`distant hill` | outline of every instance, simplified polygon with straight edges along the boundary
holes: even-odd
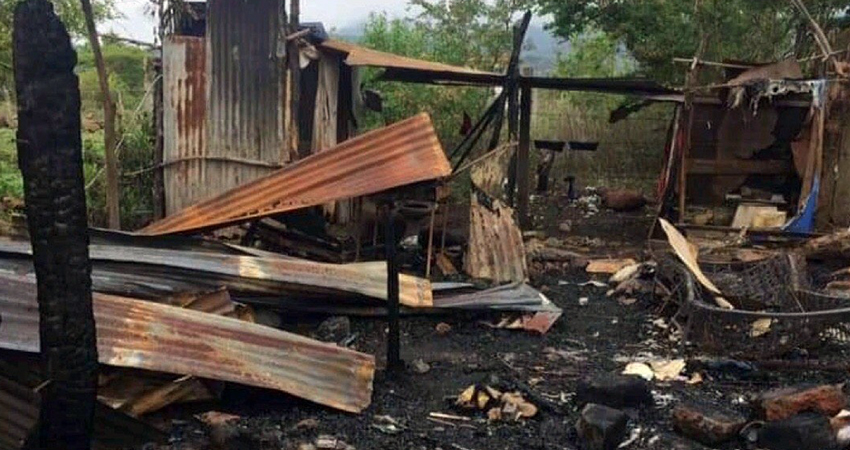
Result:
[[[565,54],[569,52],[570,46],[569,42],[562,42],[548,31],[540,24],[533,23],[529,28],[526,39],[526,44],[528,48],[523,51],[523,65],[532,67],[536,75],[547,75],[554,67],[558,53]],[[364,22],[354,25],[348,25],[327,31],[336,38],[351,42],[357,42],[362,38]]]

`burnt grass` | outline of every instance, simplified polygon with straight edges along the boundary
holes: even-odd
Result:
[[[489,328],[481,322],[498,320],[499,316],[404,317],[402,321],[402,356],[409,368],[394,374],[385,372],[385,322],[380,319],[351,318],[354,349],[376,355],[378,364],[371,406],[360,414],[342,413],[275,392],[229,385],[219,403],[175,406],[151,418],[171,431],[170,449],[213,449],[208,428],[193,418],[193,414],[213,410],[239,415],[236,436],[228,440],[223,448],[254,449],[296,449],[303,444],[314,443],[319,434],[335,437],[357,449],[448,449],[465,450],[524,449],[581,449],[574,428],[580,410],[572,398],[580,378],[622,371],[628,361],[643,355],[659,358],[693,357],[695,353],[682,345],[672,325],[664,329],[652,322],[675,312],[668,307],[663,312],[661,300],[642,295],[636,303],[626,306],[605,295],[607,289],[574,284],[591,279],[582,269],[556,269],[535,275],[531,283],[565,311],[547,335]],[[722,370],[702,373],[706,380],[694,386],[683,382],[652,383],[656,406],[630,411],[629,431],[638,437],[626,449],[700,449],[709,448],[676,434],[670,421],[672,409],[681,402],[702,405],[748,416],[751,396],[768,389],[802,383],[843,382],[846,378],[839,372],[762,370],[743,375]],[[570,235],[581,233],[606,241],[594,253],[618,254],[629,252],[639,257],[651,218],[651,207],[640,213],[618,214],[604,211],[589,218],[557,202],[535,202],[540,217],[570,218],[581,226]],[[486,412],[458,410],[453,404],[453,397],[475,382],[501,388],[523,390],[540,411],[535,418],[514,423],[486,421]],[[468,416],[473,420],[442,423],[427,420],[431,411]],[[375,426],[382,416],[392,417],[403,429],[391,435]],[[409,364],[419,358],[431,366],[427,373],[417,374]],[[451,325],[451,332],[441,336],[435,329],[440,321]],[[557,220],[544,227],[554,235],[567,236],[557,230]],[[746,448],[743,442],[733,442],[720,449]],[[316,323],[299,323],[307,334]],[[579,297],[589,297],[586,306],[579,305]]]

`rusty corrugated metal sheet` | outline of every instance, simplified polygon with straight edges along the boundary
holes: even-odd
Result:
[[[104,364],[203,377],[278,390],[344,411],[359,412],[370,404],[375,362],[371,356],[271,328],[224,317],[138,300],[95,293],[93,300],[100,362]],[[35,283],[0,276],[0,314],[3,318],[3,325],[0,329],[0,347],[27,352],[39,352],[38,316]]]
[[[332,39],[321,42],[320,47],[340,52],[347,54],[346,64],[352,66],[362,66],[414,70],[428,72],[450,73],[466,75],[477,75],[500,76],[500,74],[440,63],[406,57],[371,49],[351,43]]]
[[[527,265],[522,234],[513,217],[513,210],[496,199],[487,197],[488,204],[484,204],[478,199],[487,195],[481,192],[474,192],[472,196],[470,208],[470,231],[467,251],[465,258],[465,270],[472,277],[492,280],[498,282],[524,282],[527,278]]]
[[[6,354],[0,361],[0,372],[2,376],[0,383],[0,450],[17,449],[30,430],[34,431],[39,417],[40,397],[34,390],[44,382],[40,375],[38,358],[34,358],[30,355],[17,354],[13,355]],[[109,450],[129,448],[139,448],[145,445],[155,443],[162,444],[168,441],[168,435],[150,425],[111,408],[98,401],[95,406],[95,411],[92,449],[97,450]],[[37,433],[34,434],[31,444],[37,439]]]
[[[268,176],[242,185],[217,197],[190,207],[140,230],[142,234],[155,235],[210,229],[310,206],[314,206],[341,199],[367,195],[409,184],[444,177],[451,173],[451,168],[435,132],[429,116],[423,113],[401,122],[356,137],[328,150],[303,159]]]
[[[167,36],[163,44],[163,128],[164,146],[163,165],[166,214],[174,213],[193,203],[209,196],[208,184],[204,178],[204,167],[207,163],[202,159],[206,154],[206,118],[207,108],[206,39],[198,37],[178,36]]]
[[[239,0],[208,0],[207,50],[208,54],[207,76],[209,83],[207,125],[207,159],[203,167],[203,174],[207,187],[206,195],[193,201],[201,201],[268,174],[288,161],[288,153],[284,151],[283,135],[282,64],[276,54],[279,29],[279,2],[275,0],[253,0],[248,4]]]
[[[6,378],[0,375],[0,450],[16,450],[21,449],[35,430],[39,419],[40,407],[40,396],[31,389]]]
[[[236,293],[244,295],[289,295],[303,297],[337,299],[350,299],[358,295],[381,299],[387,299],[387,271],[385,262],[372,262],[345,264],[329,264],[294,258],[261,257],[191,252],[135,247],[90,245],[90,257],[93,264],[92,279],[94,291],[135,297],[144,296],[158,283],[168,285],[177,280],[176,287],[184,287],[183,292],[198,292],[199,288],[213,291],[224,285]],[[400,300],[402,304],[413,307],[430,307],[434,301],[429,280],[403,274],[400,277]],[[32,256],[29,242],[0,240],[0,254],[16,258]],[[20,278],[35,279],[31,263],[14,265],[13,273]],[[2,258],[0,272],[9,273],[6,263],[7,258]]]

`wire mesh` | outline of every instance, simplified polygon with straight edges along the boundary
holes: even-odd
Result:
[[[839,297],[812,290],[806,280],[805,266],[794,255],[784,254],[763,261],[722,265],[701,265],[709,278],[718,285],[726,299],[736,303],[736,309],[730,310],[715,306],[713,295],[698,284],[685,266],[669,253],[657,254],[659,280],[670,286],[673,297],[681,304],[680,316],[685,318],[685,338],[701,352],[745,359],[765,359],[779,357],[796,348],[811,348],[828,342],[845,344],[850,342],[850,298]]]

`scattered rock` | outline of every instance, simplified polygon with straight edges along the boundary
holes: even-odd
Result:
[[[850,444],[850,411],[844,410],[830,420],[831,427],[839,445],[842,448],[847,448]]]
[[[441,322],[436,325],[435,330],[437,334],[442,336],[446,335],[452,331],[452,327],[448,324],[444,322]]]
[[[623,189],[607,189],[601,193],[602,203],[605,207],[619,212],[636,210],[644,207],[647,203],[647,199],[640,193],[636,191]]]
[[[565,221],[561,223],[560,223],[558,229],[562,232],[568,233],[571,232],[572,228],[572,222],[570,221]]]
[[[822,414],[813,412],[806,412],[786,419],[766,423],[758,433],[757,443],[759,448],[771,450],[837,450],[838,446],[828,418]]]
[[[315,447],[320,450],[354,450],[354,447],[339,439],[335,437],[331,436],[324,435],[318,437],[315,444]]]
[[[298,430],[305,431],[317,429],[319,425],[319,421],[314,418],[310,418],[299,421],[294,427]]]
[[[575,399],[579,405],[594,403],[615,408],[629,408],[653,404],[653,398],[649,385],[646,380],[638,376],[610,374],[584,379],[578,383]]]
[[[351,334],[351,326],[350,319],[345,316],[335,316],[327,319],[320,323],[316,331],[316,337],[320,340],[327,342],[340,342]]]
[[[430,371],[431,368],[430,365],[420,358],[418,358],[411,363],[411,367],[415,373],[420,374],[424,374]]]
[[[631,375],[638,376],[648,381],[652,381],[655,377],[655,374],[650,366],[644,363],[640,362],[632,362],[627,365],[622,373],[624,375]]]
[[[579,305],[582,306],[587,306],[589,302],[589,298],[587,297],[580,297],[578,301]]]
[[[628,421],[627,415],[622,411],[602,405],[590,403],[584,407],[576,426],[577,432],[584,444],[584,448],[588,450],[615,450],[626,437],[626,428]]]
[[[734,439],[746,423],[745,419],[725,414],[715,411],[708,411],[692,406],[680,405],[673,410],[673,424],[676,430],[688,437],[709,446],[716,445]]]
[[[238,426],[240,418],[239,416],[229,414],[216,411],[211,411],[194,416],[194,417],[205,425],[209,434],[211,444],[213,448],[220,449],[243,448],[244,444],[240,438],[240,430]]]
[[[840,385],[823,385],[814,387],[806,386],[799,386],[768,391],[757,398],[754,407],[757,415],[769,421],[786,419],[805,411],[816,411],[831,417],[836,415],[844,409],[848,403],[847,398]]]

